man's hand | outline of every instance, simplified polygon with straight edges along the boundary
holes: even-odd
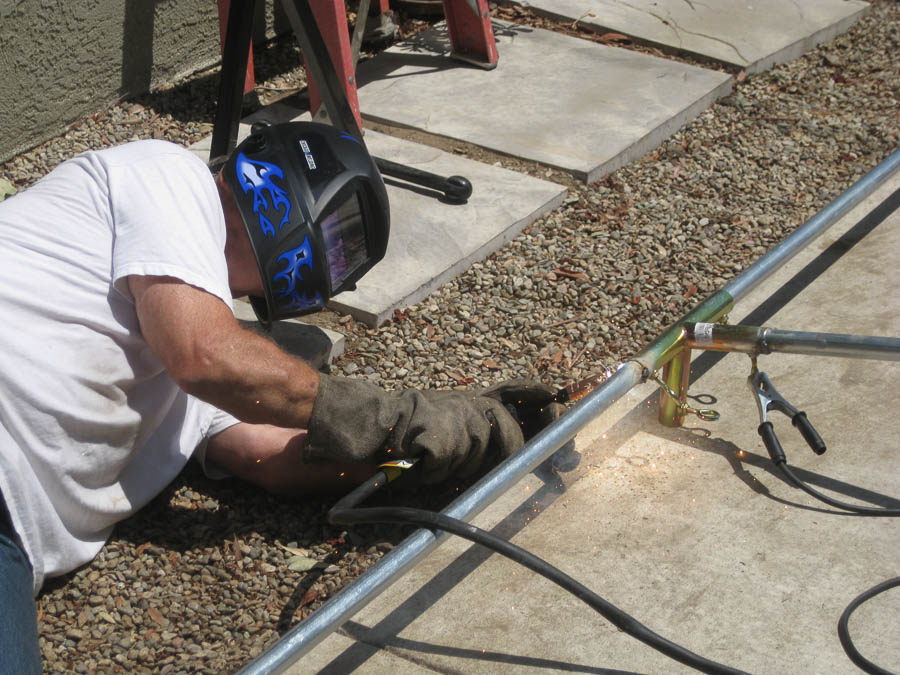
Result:
[[[311,414],[319,380],[318,373],[306,364],[286,354],[273,343],[240,327],[229,308],[218,297],[171,277],[132,276],[128,278],[143,336],[175,382],[186,392],[208,402],[246,422],[264,423],[291,428],[306,428]]]
[[[524,433],[533,434],[555,418],[551,390],[537,383],[519,380],[482,392],[408,390],[389,392],[363,381],[346,378],[322,376],[319,392],[310,422],[305,457],[311,461],[336,460],[377,463],[392,459],[421,458],[422,481],[429,483],[441,481],[452,475],[466,476],[479,469],[490,454],[502,459],[519,450],[525,441]]]

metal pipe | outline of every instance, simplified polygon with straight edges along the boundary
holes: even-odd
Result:
[[[457,519],[471,518],[575,436],[585,426],[635,386],[685,349],[685,322],[717,321],[732,307],[735,301],[759,283],[841,216],[881,185],[900,165],[900,151],[896,151],[816,216],[726,286],[668,329],[633,359],[623,364],[611,377],[523,447],[521,451],[499,465],[442,512]],[[245,674],[281,673],[384,590],[436,546],[442,538],[442,534],[418,529],[383,559],[240,671]]]
[[[240,671],[242,675],[281,673],[343,623],[350,618],[435,548],[447,535],[420,529],[405,539],[377,564],[368,570]],[[537,435],[519,452],[496,467],[441,513],[458,519],[471,519],[501,495],[506,488],[525,476],[571,439],[585,426],[642,380],[643,370],[635,361],[626,363],[605,382],[573,407],[554,424]]]
[[[685,343],[687,347],[706,350],[739,352],[751,354],[767,354],[775,352],[819,356],[881,360],[900,360],[900,338],[779,330],[773,328],[702,323],[696,324],[687,323],[685,327]]]

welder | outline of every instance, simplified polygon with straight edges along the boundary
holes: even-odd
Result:
[[[390,225],[385,186],[362,142],[327,126],[297,122],[256,128],[215,172],[188,150],[163,141],[145,140],[85,153],[63,163],[31,187],[0,203],[0,312],[4,318],[0,341],[0,507],[0,672],[40,672],[34,597],[46,578],[64,574],[93,559],[117,523],[148,503],[195,457],[212,474],[229,474],[282,494],[349,489],[372,474],[380,461],[418,457],[416,480],[429,483],[475,472],[489,456],[505,457],[523,445],[522,424],[534,431],[559,413],[553,406],[522,420],[510,404],[549,401],[550,389],[530,381],[510,381],[484,391],[385,390],[368,382],[325,375],[279,349],[273,342],[241,327],[233,315],[233,298],[248,296],[263,325],[323,308],[331,297],[353,286],[385,253]]]

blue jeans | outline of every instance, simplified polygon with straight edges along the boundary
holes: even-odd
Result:
[[[0,674],[13,673],[27,675],[39,675],[42,671],[38,637],[36,607],[33,592],[33,580],[30,562],[19,544],[10,524],[5,504],[0,494]]]

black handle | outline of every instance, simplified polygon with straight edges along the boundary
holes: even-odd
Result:
[[[817,454],[821,455],[827,450],[826,445],[823,440],[814,428],[807,418],[805,412],[799,412],[792,418],[792,424],[797,428],[812,450]]]
[[[786,456],[776,435],[773,426],[771,422],[766,421],[760,424],[758,428],[758,433],[761,437],[767,449],[772,460],[777,464],[786,463]]]
[[[465,203],[471,195],[473,190],[471,182],[464,177],[455,175],[446,178],[438,175],[391,161],[380,157],[373,157],[377,167],[383,175],[395,177],[411,183],[443,192],[451,201]]]

